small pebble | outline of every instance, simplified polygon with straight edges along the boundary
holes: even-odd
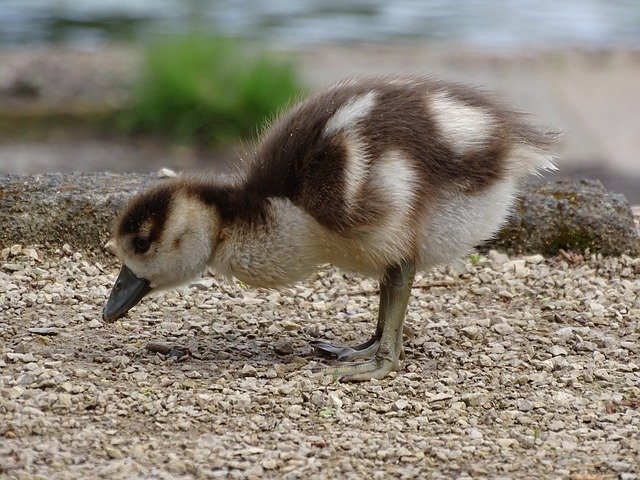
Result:
[[[33,327],[35,328],[30,328],[29,327],[28,332],[39,335],[46,336],[54,336],[59,334],[59,329],[54,327]]]
[[[157,173],[157,177],[160,178],[169,178],[176,177],[178,173],[168,168],[164,167],[160,169],[159,169]]]
[[[274,345],[274,350],[276,354],[281,355],[290,355],[294,353],[294,348],[290,341],[282,340],[281,341],[277,341]]]
[[[90,328],[94,329],[99,328],[103,326],[102,322],[96,319],[93,319],[87,323],[87,327]]]
[[[567,355],[567,350],[562,347],[555,345],[549,348],[549,354],[550,352],[553,356],[566,355]]]

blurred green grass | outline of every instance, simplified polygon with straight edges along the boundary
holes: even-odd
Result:
[[[152,43],[146,48],[144,73],[134,91],[133,103],[122,115],[120,126],[128,133],[144,133],[161,135],[180,142],[195,142],[210,146],[227,144],[241,138],[247,138],[259,131],[266,121],[273,117],[300,94],[302,87],[293,65],[262,52],[249,51],[244,44],[230,39],[191,34],[187,36],[164,38]]]

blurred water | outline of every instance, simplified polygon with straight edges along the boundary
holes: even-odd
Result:
[[[42,43],[71,43],[88,45],[144,38],[156,33],[181,33],[195,28],[268,42],[275,47],[300,47],[310,44],[338,42],[383,41],[391,39],[418,38],[496,48],[585,46],[596,48],[614,45],[640,47],[640,0],[489,0],[485,1],[435,0],[273,0],[0,0],[0,47]]]

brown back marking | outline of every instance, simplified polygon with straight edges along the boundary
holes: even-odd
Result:
[[[514,130],[522,129],[515,115],[475,90],[461,85],[419,77],[396,78],[392,77],[377,77],[344,84],[317,94],[295,107],[268,130],[260,146],[248,180],[252,192],[259,197],[278,196],[287,197],[305,209],[324,225],[332,229],[343,230],[357,224],[373,223],[384,210],[383,196],[377,194],[370,182],[365,182],[360,195],[359,207],[347,213],[344,202],[346,148],[340,134],[323,135],[325,125],[338,109],[353,97],[376,91],[375,105],[370,114],[353,127],[366,140],[368,157],[372,163],[378,161],[389,150],[399,150],[412,162],[420,176],[418,198],[423,202],[444,190],[454,188],[470,193],[481,191],[506,175],[505,161]],[[443,91],[465,105],[483,108],[496,121],[496,134],[487,140],[485,146],[477,151],[460,156],[455,154],[439,132],[427,102],[428,94]],[[261,202],[246,202],[254,205]]]

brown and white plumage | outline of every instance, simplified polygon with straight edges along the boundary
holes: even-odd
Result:
[[[117,220],[114,239],[122,261],[138,279],[148,279],[148,289],[164,288],[190,280],[209,266],[221,273],[259,287],[277,287],[303,278],[325,263],[377,278],[389,285],[396,281],[408,288],[414,275],[393,273],[398,265],[411,265],[410,270],[423,270],[458,258],[493,234],[506,217],[523,175],[554,167],[549,149],[553,138],[525,124],[521,117],[468,86],[413,76],[354,79],[342,82],[299,103],[267,129],[255,152],[243,163],[241,172],[231,179],[172,179],[136,196]],[[370,366],[342,370],[348,379],[380,377],[389,370]],[[104,318],[115,319],[122,311],[110,314],[107,307]],[[399,356],[400,345],[396,345],[393,355]],[[381,330],[387,320],[378,320]]]

